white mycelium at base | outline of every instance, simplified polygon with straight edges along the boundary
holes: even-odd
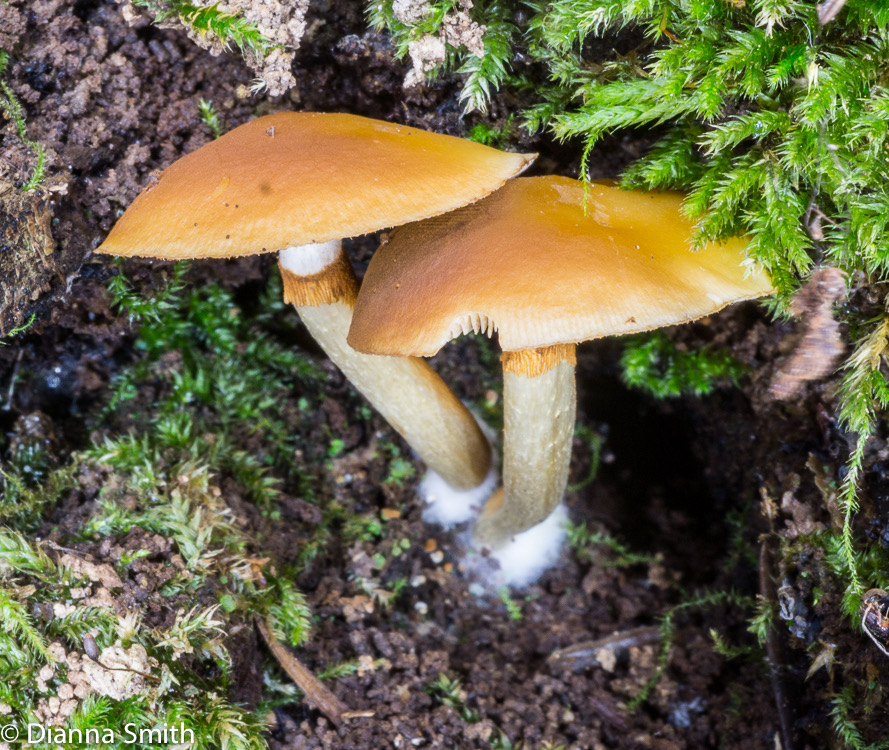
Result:
[[[424,522],[448,529],[473,519],[479,514],[485,502],[497,486],[499,479],[497,466],[493,465],[484,481],[477,487],[462,491],[453,488],[437,473],[430,469],[418,487],[418,495],[426,503],[422,515]]]
[[[567,535],[568,511],[562,502],[544,521],[515,536],[508,542],[485,557],[475,555],[478,565],[478,571],[490,586],[507,585],[520,588],[535,582],[545,570],[556,565],[561,557]],[[490,563],[495,560],[498,568]]]

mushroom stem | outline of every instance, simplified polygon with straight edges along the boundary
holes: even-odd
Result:
[[[430,469],[440,475],[454,489],[465,490],[477,487],[485,480],[491,466],[491,448],[472,415],[424,360],[411,357],[394,357],[360,354],[345,342],[351,323],[358,283],[347,257],[338,241],[287,249],[280,254],[279,264],[284,282],[285,301],[292,303],[312,336],[355,387],[405,439]]]
[[[476,543],[496,549],[506,543],[514,536],[545,520],[562,500],[567,483],[576,411],[575,376],[575,345],[569,344],[521,351],[505,352],[502,357],[504,373],[504,451],[503,474],[504,490],[501,503],[499,493],[489,501],[476,526],[474,535]]]

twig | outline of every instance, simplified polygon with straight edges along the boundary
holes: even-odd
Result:
[[[3,411],[10,411],[12,407],[12,401],[15,388],[16,380],[25,349],[20,348],[18,352],[15,360],[7,394],[6,402],[3,407]]]
[[[372,716],[373,712],[350,712],[345,705],[292,654],[273,636],[271,630],[263,620],[257,617],[255,621],[259,631],[273,655],[282,668],[304,693],[315,706],[337,726],[341,724],[342,720],[362,716]]]
[[[548,658],[548,663],[555,667],[579,671],[591,666],[599,665],[598,653],[604,649],[615,650],[619,648],[627,648],[659,642],[662,638],[662,633],[660,628],[656,626],[645,626],[617,632],[597,640],[582,642],[566,648],[555,651]]]
[[[778,631],[771,622],[768,627],[766,639],[766,658],[774,700],[777,708],[782,750],[794,750],[793,716],[793,706],[784,674],[785,669],[784,644]],[[759,581],[760,595],[765,602],[770,603],[777,601],[777,593],[772,573],[772,562],[768,539],[763,539],[760,549],[759,566]]]

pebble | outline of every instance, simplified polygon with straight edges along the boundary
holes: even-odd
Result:
[[[414,605],[414,609],[421,615],[426,615],[429,610],[428,604],[423,601],[417,601]]]
[[[436,550],[430,554],[430,558],[433,563],[437,565],[441,563],[444,559],[444,553],[440,550]]]

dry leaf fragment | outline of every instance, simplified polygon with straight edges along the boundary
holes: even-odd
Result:
[[[844,347],[839,331],[839,323],[833,318],[833,306],[846,295],[845,274],[836,268],[822,268],[815,272],[794,298],[791,307],[793,315],[804,318],[806,326],[802,339],[791,356],[782,366],[774,377],[769,390],[774,398],[783,400],[795,396],[806,382],[819,379],[833,371],[837,360],[843,353]]]

